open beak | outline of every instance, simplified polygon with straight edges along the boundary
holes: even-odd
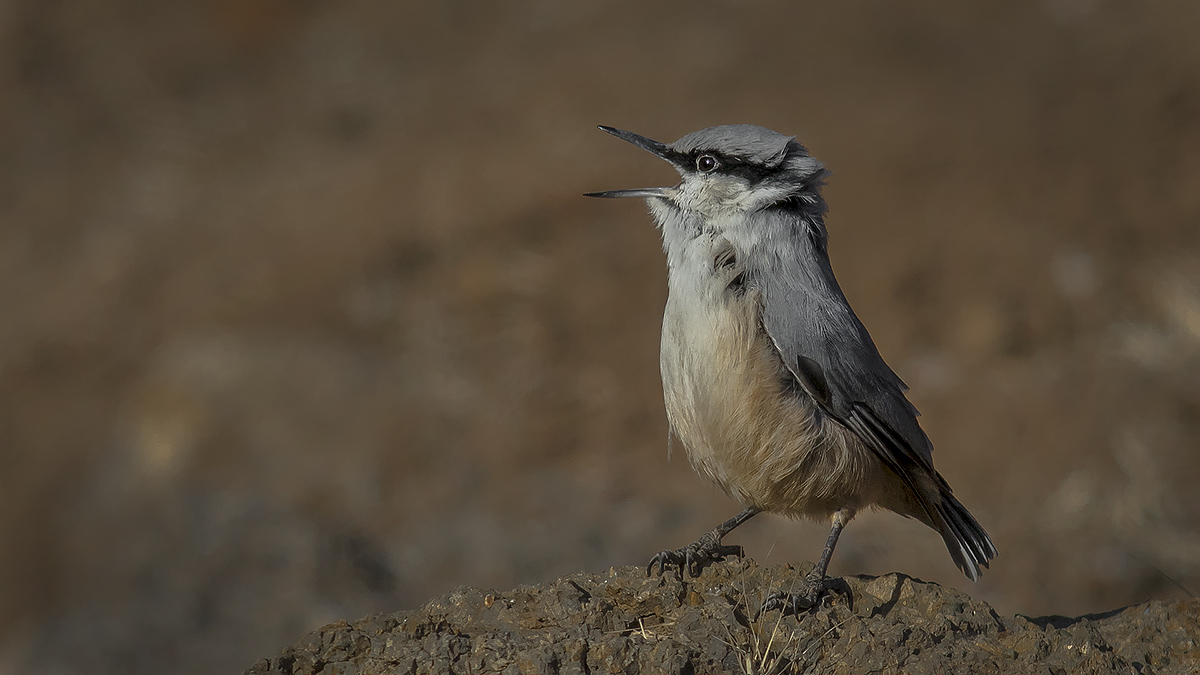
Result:
[[[671,162],[668,145],[634,133],[599,124],[599,129],[639,147],[653,154],[666,161]],[[604,191],[587,193],[583,196],[601,198],[648,197],[667,197],[675,189],[667,187],[654,187]]]
[[[668,197],[667,192],[673,188],[659,187],[653,188],[640,188],[602,191],[585,193],[583,196],[598,198],[650,197]]]

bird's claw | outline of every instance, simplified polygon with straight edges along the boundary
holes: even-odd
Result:
[[[829,577],[819,577],[807,576],[804,581],[802,587],[793,592],[775,591],[768,595],[756,613],[754,619],[756,620],[765,612],[776,610],[782,610],[785,615],[791,614],[796,615],[817,606],[822,600],[828,598],[829,591],[834,591],[845,594],[847,589],[842,588]]]
[[[744,557],[744,549],[738,545],[723,545],[711,532],[691,544],[676,550],[664,550],[652,557],[647,567],[647,576],[653,574],[654,566],[658,565],[658,575],[661,576],[670,565],[677,566],[681,577],[685,573],[692,578],[697,578],[708,564],[724,560],[728,556]]]

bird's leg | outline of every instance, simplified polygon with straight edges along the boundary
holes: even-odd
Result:
[[[681,573],[685,573],[692,578],[698,577],[706,565],[712,562],[719,561],[730,555],[745,556],[742,547],[738,545],[724,545],[722,541],[723,537],[758,513],[760,509],[748,507],[741,512],[702,536],[694,543],[676,550],[664,550],[654,556],[649,563],[647,569],[647,575],[652,574],[655,564],[659,566],[658,575],[662,575],[668,565],[677,565]]]
[[[819,560],[813,569],[806,577],[801,588],[791,593],[776,591],[770,594],[757,612],[756,617],[766,611],[782,609],[787,613],[795,614],[815,606],[822,596],[831,589],[831,581],[826,575],[827,568],[841,533],[845,526],[853,517],[855,513],[853,509],[841,509],[833,514],[831,530]]]

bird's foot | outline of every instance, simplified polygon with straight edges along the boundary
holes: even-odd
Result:
[[[803,581],[800,588],[796,589],[791,592],[775,591],[768,595],[755,615],[755,620],[764,613],[772,610],[781,609],[785,615],[790,614],[798,614],[817,606],[825,599],[829,599],[831,591],[849,596],[849,591],[844,582],[825,576],[808,575]]]
[[[697,578],[706,566],[714,562],[722,561],[728,556],[744,557],[744,549],[738,545],[724,545],[714,532],[709,532],[693,543],[679,549],[662,551],[654,556],[650,561],[647,568],[647,575],[652,574],[656,563],[659,567],[658,574],[660,577],[670,565],[676,565],[681,575],[685,573],[692,578]]]

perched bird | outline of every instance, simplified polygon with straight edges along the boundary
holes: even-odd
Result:
[[[826,570],[842,528],[863,508],[880,507],[919,520],[940,533],[956,565],[974,582],[997,552],[986,532],[958,500],[932,463],[932,444],[917,421],[918,412],[905,396],[907,386],[886,364],[835,280],[827,252],[826,205],[820,193],[828,170],[793,138],[755,125],[723,125],[696,131],[669,145],[604,125],[600,129],[669,161],[682,178],[676,186],[587,193],[593,198],[644,197],[661,232],[668,266],[668,298],[663,319],[660,360],[666,410],[672,432],[682,441],[693,468],[746,508],[686,547],[653,556],[648,569],[676,566],[694,577],[710,562],[741,552],[741,547],[722,544],[725,534],[760,512],[833,521],[827,543],[804,588],[793,594],[772,593],[762,609],[811,607],[831,586]]]

